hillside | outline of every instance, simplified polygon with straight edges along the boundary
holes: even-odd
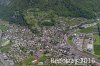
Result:
[[[0,0],[1,3],[0,4],[1,5],[0,10],[0,15],[3,15],[4,17],[10,14],[11,13],[12,15],[15,10],[20,10],[20,11],[30,8],[39,8],[39,9],[44,11],[53,10],[55,13],[56,14],[60,16],[65,16],[78,17],[93,18],[96,16],[94,15],[100,11],[100,6],[99,2],[100,4],[100,0],[81,0],[83,1],[79,0],[5,0],[5,3],[4,0]]]
[[[40,26],[53,26],[60,21],[56,21],[60,18],[58,17],[64,17],[63,19],[67,18],[65,17],[77,18],[75,17],[80,17],[88,19],[95,18],[97,16],[98,16],[100,9],[100,0],[82,0],[84,1],[78,0],[0,0],[0,18],[8,21],[11,23],[14,23],[22,25],[28,25],[30,29],[31,28],[33,30],[38,31],[36,30],[42,27]],[[66,22],[70,23],[69,22],[65,20],[65,22]],[[79,22],[77,21],[74,23],[77,24],[76,22]]]

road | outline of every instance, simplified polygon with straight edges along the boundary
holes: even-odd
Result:
[[[80,55],[87,57],[87,58],[94,58],[95,59],[95,63],[97,63],[100,66],[100,60],[99,59],[98,60],[96,56],[93,55],[79,50],[75,47],[75,45],[71,44],[68,43],[67,39],[70,36],[64,35],[64,38],[66,38],[66,41],[67,43],[72,49],[74,49],[75,53],[78,53]],[[71,33],[70,34],[71,35]],[[65,39],[64,40],[65,40]]]

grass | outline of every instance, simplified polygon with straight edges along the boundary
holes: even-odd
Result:
[[[69,44],[73,44],[72,38],[74,37],[71,36],[67,38],[69,39],[68,40]]]
[[[95,54],[100,56],[100,39],[99,35],[94,35],[95,40],[94,43],[94,48]]]
[[[96,49],[97,50],[100,52],[100,45],[96,45],[94,46]]]
[[[0,48],[1,52],[9,52],[7,51],[11,48],[7,46],[7,47]]]
[[[13,43],[9,40],[9,42],[10,43],[7,43],[8,42],[7,40],[7,42],[3,42],[6,43],[8,44],[6,44],[4,44],[5,46],[0,47],[0,51],[3,52],[8,52],[12,44]]]
[[[9,22],[1,20],[0,21],[0,30],[5,31],[6,31],[9,24]]]
[[[100,45],[94,45],[94,50],[96,55],[100,55]]]
[[[0,30],[5,31],[7,30],[7,26],[3,25],[0,25]]]
[[[26,59],[22,65],[32,65],[33,63],[32,64],[33,57],[31,56],[27,59]]]
[[[89,28],[82,29],[78,32],[85,33],[89,33],[93,32],[93,28],[91,27],[87,27]]]
[[[95,50],[95,54],[98,55],[100,55],[100,49],[99,51]]]
[[[94,45],[100,45],[100,39],[99,35],[94,35],[95,40]]]
[[[42,62],[44,62],[47,58],[49,56],[45,56],[45,55],[41,57],[40,60]]]
[[[100,57],[97,58],[100,60]]]
[[[13,66],[34,66],[32,62],[33,58],[31,55],[29,58],[24,61],[20,64],[16,64]]]

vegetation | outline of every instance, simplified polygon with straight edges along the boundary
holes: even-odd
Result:
[[[84,65],[65,65],[55,64],[43,65],[20,65],[16,64],[15,66],[86,66]]]
[[[39,8],[41,12],[42,11],[46,11],[44,12],[49,11],[51,10],[55,12],[54,13],[60,16],[64,16],[67,17],[65,16],[77,17],[92,18],[93,18],[99,13],[100,9],[99,10],[100,5],[99,3],[100,1],[98,0],[90,0],[92,1],[88,0],[81,1],[79,0],[74,0],[76,1],[72,0],[41,0],[43,1],[39,0],[10,0],[11,2],[10,4],[5,6],[3,4],[0,8],[0,15],[2,15],[1,18],[3,18],[11,16],[15,14],[15,11],[20,11],[24,12],[23,11],[28,9],[31,8]],[[7,4],[6,2],[5,4]]]
[[[94,45],[94,50],[96,55],[100,55],[100,39],[99,35],[94,35],[95,40]]]
[[[100,38],[100,21],[97,25],[99,36]]]
[[[8,29],[7,28],[5,25],[0,25],[0,30],[4,31]]]
[[[27,4],[30,4],[30,7],[34,7],[32,6],[37,7],[41,10],[48,11],[49,10],[53,10],[57,15],[64,16],[80,17],[91,18],[95,16],[94,12],[95,12],[99,11],[97,9],[99,8],[95,8],[96,5],[94,4],[100,4],[98,2],[100,0],[97,0],[97,2],[95,2],[95,0],[92,0],[92,2],[88,0],[85,0],[81,2],[80,0],[75,0],[77,1],[71,0],[41,0],[43,1],[39,0],[35,1],[36,0],[31,0],[27,2],[29,3]],[[87,8],[88,6],[88,10]]]
[[[8,52],[9,51],[12,44],[12,41],[8,40],[4,42],[0,42],[2,43],[0,45],[4,45],[0,47],[0,51],[3,52]]]
[[[67,38],[69,39],[68,40],[69,44],[73,44],[72,38],[74,37],[71,36]]]
[[[32,62],[33,58],[31,55],[29,58],[24,61],[20,64],[16,64],[13,66],[29,66],[33,65],[34,66]]]
[[[100,55],[100,45],[94,45],[94,50],[96,55]]]
[[[94,40],[94,45],[100,45],[100,39],[99,35],[94,35],[95,41]]]
[[[7,20],[9,20],[10,23],[14,23],[22,25],[28,25],[30,29],[31,28],[32,29],[34,33],[38,33],[37,29],[39,29],[39,26],[54,26],[57,21],[55,21],[56,18],[60,16],[65,17],[78,17],[90,18],[94,18],[100,10],[99,8],[100,6],[99,2],[100,2],[99,0],[93,0],[89,1],[91,0],[86,0],[82,1],[78,0],[74,1],[75,0],[10,0],[10,4],[3,6],[5,5],[1,5],[0,8],[0,16],[1,14],[0,18]],[[63,20],[67,23],[65,24],[71,25],[75,25],[80,23],[81,22],[82,22],[81,18],[77,19],[71,19],[73,20],[67,19],[66,18]],[[6,0],[5,0],[5,2],[8,1]],[[4,3],[6,4],[8,3]],[[48,21],[45,21],[46,20]]]
[[[3,32],[7,30],[8,23],[4,21],[0,20],[0,30]]]
[[[89,33],[93,32],[93,27],[89,27],[87,28],[82,29],[78,32],[85,33]]]

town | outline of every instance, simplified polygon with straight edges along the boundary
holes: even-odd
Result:
[[[64,29],[65,31],[66,25],[62,22],[64,21],[60,21],[60,24],[56,24],[55,26],[50,27],[44,26],[40,34],[36,34],[32,33],[32,32],[28,27],[24,26],[17,25],[13,24],[7,24],[6,27],[7,27],[5,31],[2,31],[2,29],[0,29],[0,45],[1,51],[0,56],[1,62],[7,66],[13,66],[15,64],[21,64],[24,60],[29,58],[30,57],[33,59],[30,61],[28,61],[32,64],[36,64],[41,65],[46,64],[50,64],[50,59],[53,58],[73,58],[75,59],[88,57],[92,58],[94,53],[94,46],[93,44],[95,40],[93,37],[93,33],[80,33],[82,32],[75,33],[80,30],[81,30],[80,27],[82,27],[82,29],[88,28],[88,27],[94,26],[98,23],[93,23],[90,25],[89,23],[89,26],[86,24],[81,24],[74,26],[70,26],[69,28],[70,30],[65,32]],[[68,41],[70,36],[73,38],[71,40],[72,44]],[[0,24],[4,25],[6,24],[2,24],[2,21],[0,21],[1,22]],[[82,52],[84,52],[85,50],[86,54]]]

